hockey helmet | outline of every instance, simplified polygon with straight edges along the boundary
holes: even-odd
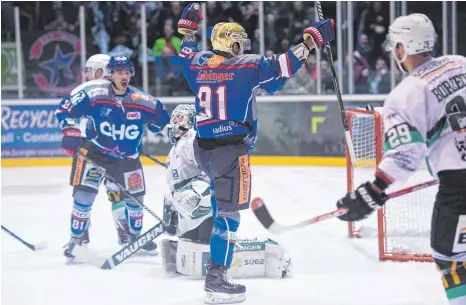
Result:
[[[387,49],[391,51],[397,64],[401,70],[405,71],[401,64],[405,61],[408,55],[413,55],[433,51],[436,40],[436,35],[434,27],[430,19],[426,15],[417,13],[406,16],[401,16],[395,19],[389,28],[389,32],[387,36],[388,47]],[[402,44],[405,52],[403,58],[398,59],[395,52],[398,44]]]
[[[86,73],[90,73],[90,77],[86,80],[91,80],[100,79],[104,77],[108,77],[107,65],[108,65],[110,58],[111,57],[105,54],[97,54],[88,58],[86,62],[85,66],[82,71]]]
[[[111,76],[113,71],[116,70],[128,70],[131,74],[131,76],[134,76],[134,68],[132,63],[130,59],[126,56],[111,56],[107,66],[107,73]]]
[[[213,49],[219,51],[224,52],[230,54],[234,56],[243,54],[244,50],[251,50],[251,43],[244,28],[240,24],[236,23],[217,23],[212,30],[211,39]],[[240,49],[238,54],[235,54],[232,49],[232,48],[235,43],[238,43]]]

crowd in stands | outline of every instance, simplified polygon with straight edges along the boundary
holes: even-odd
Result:
[[[140,86],[142,82],[141,63],[143,50],[147,49],[149,64],[149,84],[153,93],[159,96],[174,95],[192,95],[182,75],[177,60],[182,38],[176,31],[176,26],[186,2],[136,1],[116,1],[72,2],[64,1],[46,2],[2,2],[2,40],[14,39],[14,31],[13,6],[19,6],[21,11],[21,23],[23,31],[41,29],[45,31],[62,30],[71,32],[79,36],[79,6],[84,5],[86,9],[87,54],[104,53],[112,55],[125,54],[131,58],[136,67],[135,84]],[[390,92],[389,54],[382,49],[389,24],[389,15],[388,2],[375,2],[355,2],[353,26],[354,30],[354,54],[344,54],[344,59],[336,58],[336,48],[333,48],[336,67],[343,65],[343,79],[348,80],[348,73],[353,73],[354,85],[354,93],[384,94]],[[313,2],[298,1],[294,2],[264,2],[264,31],[266,56],[285,51],[302,40],[302,30],[311,25],[315,15]],[[260,35],[258,11],[259,2],[210,1],[206,3],[207,31],[208,38],[213,27],[216,23],[224,21],[234,21],[240,23],[245,29],[251,41],[252,53],[260,53],[259,39]],[[317,90],[317,74],[318,64],[316,55],[312,54],[297,75],[289,80],[278,94],[315,94]],[[333,83],[327,56],[320,56],[321,93],[333,92]],[[148,23],[143,25],[140,18],[141,4],[144,5]],[[141,30],[144,26],[147,30],[147,46],[142,45]],[[332,8],[327,12],[335,18],[335,3]],[[345,93],[350,89],[346,80],[342,86]],[[347,69],[349,60],[353,61],[353,71]],[[401,77],[397,70],[397,80]]]

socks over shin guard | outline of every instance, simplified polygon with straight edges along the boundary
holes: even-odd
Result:
[[[134,204],[133,200],[126,199],[125,201],[126,205],[126,219],[129,226],[130,233],[133,234],[140,234],[142,229],[143,223],[143,211],[141,207],[135,203]],[[141,197],[137,199],[142,202],[142,197]]]
[[[218,215],[214,219],[213,229],[210,241],[210,249],[212,262],[217,265],[221,265],[230,266],[232,261],[233,252],[236,240],[236,233],[238,229],[239,225],[239,221],[233,218],[222,216]]]
[[[91,207],[90,205],[81,204],[75,201],[73,206],[71,218],[71,232],[73,238],[81,238],[86,230],[89,224],[90,213]]]

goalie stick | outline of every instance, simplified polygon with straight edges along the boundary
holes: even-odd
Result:
[[[162,221],[142,235],[137,239],[114,254],[108,258],[104,258],[98,255],[87,248],[76,244],[73,245],[70,251],[72,255],[74,255],[76,259],[88,262],[92,265],[98,268],[105,270],[109,270],[114,268],[122,263],[141,249],[147,242],[151,241],[159,236],[165,232]]]
[[[4,231],[17,240],[33,251],[37,251],[42,250],[47,248],[47,242],[44,241],[39,243],[35,245],[27,242],[12,232],[2,225],[1,226],[1,227]]]
[[[251,203],[251,207],[254,213],[257,218],[266,229],[270,232],[274,234],[280,234],[285,232],[290,231],[310,225],[331,218],[341,216],[347,213],[347,209],[343,208],[340,208],[331,212],[320,215],[300,222],[293,225],[283,225],[276,222],[270,213],[264,202],[260,197],[255,197]],[[432,180],[419,184],[397,191],[391,193],[387,195],[388,199],[392,199],[406,194],[438,184],[438,180]]]

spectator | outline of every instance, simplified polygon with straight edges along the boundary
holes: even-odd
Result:
[[[367,60],[371,66],[374,64],[373,59],[372,52],[373,54],[374,46],[373,41],[369,41],[369,37],[365,34],[361,34],[359,37],[359,42],[356,49],[363,57],[367,59]]]
[[[329,67],[329,64],[327,60],[321,60],[321,85],[322,87],[321,92],[324,93],[329,93],[334,92],[333,79],[333,77],[331,71]]]
[[[316,90],[315,89],[315,81],[311,79],[310,75],[307,71],[306,67],[302,67],[302,68],[298,70],[296,74],[292,77],[288,79],[283,87],[278,94],[315,94]]]
[[[59,12],[58,13],[56,20],[51,23],[45,27],[45,30],[48,31],[52,31],[61,30],[66,31],[73,32],[76,30],[76,26],[71,24],[69,24],[65,21],[63,13]]]
[[[217,2],[213,1],[209,1],[206,3],[207,17],[208,27],[212,27],[216,24],[220,22],[225,22],[227,18],[224,14],[224,12],[221,7],[217,5]]]
[[[375,71],[371,72],[370,79],[370,92],[374,94],[384,94],[389,93],[391,88],[390,79],[390,74],[385,61],[383,58],[378,58],[375,65]]]
[[[181,39],[175,35],[173,27],[173,19],[166,19],[164,25],[164,36],[156,40],[151,53],[155,56],[162,56],[163,51],[166,46],[172,49],[174,55],[179,54],[181,43]]]
[[[265,34],[265,43],[266,49],[270,49],[275,47],[278,41],[277,34],[275,27],[275,15],[271,14],[266,15]]]
[[[253,4],[251,3],[246,4],[248,5],[242,6],[243,18],[242,25],[247,33],[248,37],[254,37],[254,32],[258,27],[258,18],[257,11]]]

